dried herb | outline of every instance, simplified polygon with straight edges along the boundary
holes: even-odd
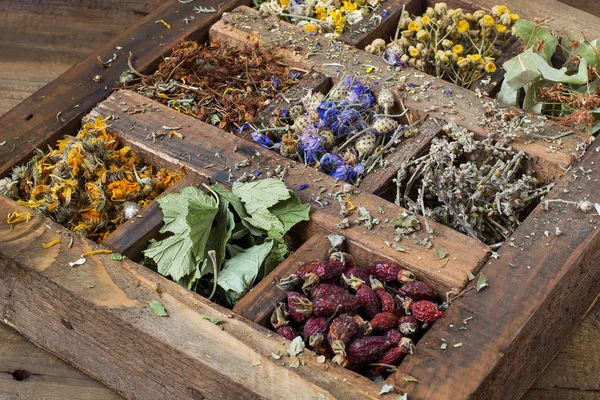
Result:
[[[116,133],[111,132],[105,119],[98,117],[94,122],[85,123],[76,137],[69,137],[59,140],[55,149],[50,149],[46,152],[36,148],[33,158],[23,165],[13,168],[11,176],[0,180],[0,193],[51,218],[57,222],[98,242],[102,240],[120,224],[136,215],[138,211],[183,176],[183,174],[160,169],[156,171],[152,166],[142,166],[139,157],[130,147],[121,145]]]
[[[258,111],[267,106],[277,94],[283,92],[296,83],[295,74],[291,74],[290,68],[282,64],[278,58],[270,53],[261,51],[258,47],[246,47],[242,51],[217,40],[205,45],[190,41],[184,41],[172,49],[171,55],[162,62],[155,73],[143,77],[139,83],[131,84],[131,79],[120,79],[125,86],[185,114],[232,132],[248,121],[252,122]]]
[[[438,221],[496,248],[512,234],[538,199],[549,191],[551,185],[539,187],[537,181],[533,176],[529,158],[525,152],[516,153],[499,142],[495,142],[490,138],[479,141],[473,138],[473,133],[455,125],[451,124],[444,127],[445,137],[433,139],[428,154],[401,165],[396,178],[397,188],[396,203],[422,215],[427,219]]]
[[[164,317],[168,317],[169,315],[165,308],[164,307],[159,301],[155,300],[153,300],[149,305],[155,313],[157,316]]]

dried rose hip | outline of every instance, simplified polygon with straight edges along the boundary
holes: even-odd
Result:
[[[391,342],[392,346],[397,346],[401,343],[400,342],[403,337],[402,333],[398,330],[393,328],[389,329],[385,332],[384,337],[385,337]]]
[[[336,285],[331,283],[322,283],[310,291],[313,298],[317,297],[321,297],[327,294],[336,293],[348,293],[347,290]]]
[[[364,320],[360,315],[356,314],[352,316],[353,318],[356,322],[358,324],[359,330],[357,337],[368,336],[372,333],[372,329],[370,323]]]
[[[419,327],[418,322],[414,316],[403,316],[398,319],[398,330],[405,336],[413,336],[419,331]]]
[[[349,291],[354,291],[356,290],[349,285],[344,278],[349,279],[355,279],[360,280],[364,282],[369,282],[369,275],[365,270],[358,268],[350,268],[345,271],[342,276],[341,283],[341,287]]]
[[[285,325],[280,327],[276,330],[276,333],[287,339],[292,340],[298,335],[294,328],[290,327],[292,326]]]
[[[302,294],[295,292],[289,292],[287,300],[288,311],[293,321],[300,323],[305,322],[312,313],[312,305],[308,298]]]
[[[316,353],[324,355],[331,357],[333,354],[331,348],[325,339],[324,334],[319,333],[315,333],[308,338],[308,343]]]
[[[306,279],[306,275],[307,275],[313,272],[315,268],[321,264],[321,260],[312,260],[305,263],[300,267],[296,273],[299,279],[304,281]]]
[[[423,282],[419,281],[411,281],[413,282],[408,282],[403,285],[400,290],[401,294],[410,298],[415,301],[424,300],[433,300],[435,297],[435,293],[433,289],[429,286]]]
[[[286,309],[285,303],[281,303],[276,306],[270,321],[274,329],[278,330],[277,329],[283,326],[288,325],[288,318],[289,314]]]
[[[325,291],[320,296],[314,297],[312,302],[313,306],[313,315],[326,317],[331,315],[352,312],[358,308],[358,301],[356,297],[345,291],[341,292],[333,291],[329,292]]]
[[[345,267],[347,269],[356,267],[356,263],[354,257],[350,254],[343,252],[339,251],[337,252],[333,252],[330,256],[329,260],[335,260],[341,262]]]
[[[391,344],[385,337],[379,336],[373,336],[371,337],[365,337],[354,340],[350,344],[346,346],[346,361],[350,364],[356,364],[372,362],[376,360],[380,357],[390,348]]]
[[[373,290],[378,298],[381,312],[395,312],[395,307],[394,298],[388,293],[386,291],[382,283],[376,279],[371,278],[371,285]]]
[[[397,308],[402,310],[404,314],[409,315],[411,315],[412,311],[411,313],[412,306],[414,302],[410,297],[405,297],[397,295],[395,298],[395,302],[398,304]]]
[[[396,366],[401,360],[404,356],[405,353],[398,347],[392,347],[385,352],[375,363],[380,364],[375,367],[374,372],[377,376],[381,374],[390,366]]]
[[[343,273],[342,275],[342,279],[348,286],[356,291],[356,297],[358,301],[360,308],[364,311],[365,315],[368,319],[372,319],[380,310],[379,303],[377,296],[371,288],[363,281],[357,278],[352,278],[348,279]]]
[[[337,278],[346,270],[345,266],[340,262],[336,260],[328,260],[324,261],[314,268],[312,272],[306,275],[304,281],[302,288],[305,293],[309,291],[313,287],[317,285],[321,282],[326,281],[330,279]]]
[[[391,328],[396,326],[397,322],[396,316],[391,312],[381,312],[376,315],[370,322],[371,327],[373,332],[380,332],[385,331]]]
[[[443,314],[435,303],[425,300],[415,302],[412,306],[412,313],[415,318],[419,321],[426,323],[432,323],[443,316]]]
[[[359,327],[357,323],[351,315],[343,314],[333,320],[329,328],[329,331],[327,336],[328,342],[334,348],[334,342],[339,341],[345,345],[347,344],[356,337],[359,331]]]
[[[329,320],[323,317],[310,317],[307,321],[304,327],[304,337],[308,340],[312,335],[317,334],[324,334],[327,332],[329,325]]]
[[[387,261],[376,261],[369,264],[367,269],[369,274],[373,276],[377,279],[384,282],[393,282],[391,281],[407,282],[414,281],[415,277],[413,273],[409,271],[402,269],[399,264],[393,262]]]

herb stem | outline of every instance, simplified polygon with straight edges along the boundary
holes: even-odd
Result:
[[[210,250],[209,252],[208,250],[208,255],[213,265],[213,282],[214,282],[211,294],[208,298],[208,301],[212,299],[216,292],[217,284],[218,268],[218,264],[216,258],[216,253],[214,250]]]

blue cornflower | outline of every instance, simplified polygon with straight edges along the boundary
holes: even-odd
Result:
[[[326,173],[330,174],[336,170],[339,166],[343,165],[343,161],[341,157],[331,153],[325,153],[319,161],[320,166],[320,170]]]
[[[240,126],[240,128],[235,132],[237,133],[241,133],[245,130],[247,129],[251,129],[252,127],[250,123],[245,123]]]
[[[284,117],[289,117],[289,111],[287,110],[283,107],[281,109],[281,115]]]
[[[319,160],[319,155],[324,152],[322,144],[322,138],[316,135],[316,130],[313,128],[309,128],[304,131],[300,138],[301,148],[304,151],[306,164],[312,164]]]
[[[329,101],[323,101],[317,108],[317,112],[320,118],[324,125],[331,126],[337,119],[339,112],[336,107],[336,103]]]
[[[251,132],[251,134],[254,141],[263,147],[270,149],[273,148],[273,143],[270,138],[269,138],[265,135],[255,130]]]
[[[345,165],[339,166],[334,172],[330,174],[333,177],[347,182],[351,182],[355,181],[358,177],[364,173],[364,164],[360,163],[353,167]]]
[[[293,80],[298,80],[301,74],[299,71],[290,71],[290,79]]]
[[[278,77],[274,76],[272,76],[271,79],[271,81],[273,85],[276,89],[278,89],[281,83],[280,79]]]
[[[407,65],[405,62],[401,61],[399,55],[392,48],[388,48],[383,52],[382,57],[383,61],[388,65],[404,67]]]

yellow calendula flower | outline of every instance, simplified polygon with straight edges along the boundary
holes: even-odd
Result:
[[[499,33],[506,33],[507,29],[508,28],[504,25],[500,24],[496,24],[495,26],[495,30]]]
[[[518,20],[520,18],[518,14],[512,13],[510,15],[511,20],[514,22]]]
[[[430,17],[426,15],[421,18],[421,21],[424,26],[425,25],[429,24],[431,21]]]
[[[324,20],[326,19],[327,15],[327,10],[323,7],[317,7],[315,10],[315,12],[317,19],[325,21]]]
[[[430,36],[428,32],[424,30],[420,30],[417,34],[416,36],[417,40],[422,41],[424,41],[430,38]]]
[[[358,8],[358,4],[355,2],[347,1],[343,0],[343,5],[340,9],[340,11],[347,13],[346,14],[350,13],[354,11]]]
[[[303,28],[305,31],[313,33],[318,33],[319,31],[317,24],[313,23],[309,23],[305,25],[304,24]]]
[[[464,50],[463,46],[459,44],[453,46],[451,50],[454,54],[461,54]]]
[[[482,26],[487,27],[489,27],[493,26],[495,21],[494,20],[489,14],[487,14],[483,17],[482,22]]]
[[[481,60],[482,59],[481,55],[477,54],[471,54],[467,55],[468,58],[469,59],[474,62],[477,62]]]
[[[418,23],[414,21],[411,21],[408,25],[408,30],[410,31],[414,31],[416,32],[420,30],[421,29],[421,25]]]
[[[486,72],[491,73],[495,72],[496,70],[496,65],[492,62],[488,62],[485,66],[485,68]]]
[[[457,26],[457,29],[459,33],[463,33],[467,31],[469,28],[469,24],[467,21],[463,20],[459,22]]]
[[[419,50],[413,47],[409,49],[409,55],[412,57],[416,57],[420,54]]]

